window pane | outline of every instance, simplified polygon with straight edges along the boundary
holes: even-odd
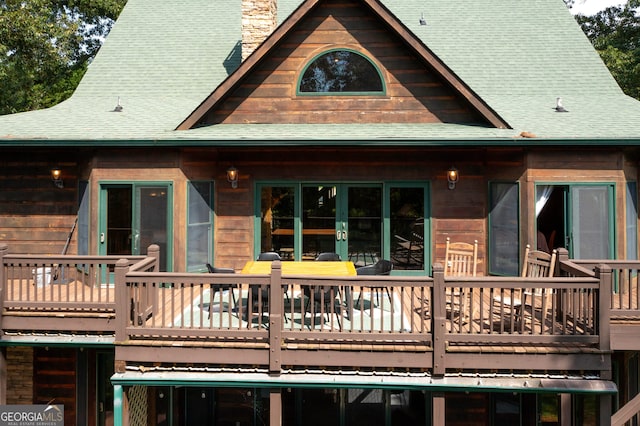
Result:
[[[391,258],[395,270],[424,270],[424,240],[425,236],[424,223],[424,188],[390,188],[390,225],[391,247]]]
[[[77,227],[78,231],[77,236],[78,241],[77,244],[77,254],[82,255],[89,255],[89,239],[90,203],[88,182],[82,180],[79,184],[79,194],[80,198],[79,202]]]
[[[212,263],[212,249],[211,232],[213,224],[213,214],[211,194],[212,182],[189,182],[188,187],[188,213],[187,236],[187,271],[194,271],[205,270],[206,263]]]
[[[209,223],[211,219],[211,182],[189,182],[189,195],[188,193],[189,206],[188,215],[189,225],[200,223]]]
[[[638,218],[637,199],[637,186],[636,182],[628,182],[627,185],[626,210],[626,221],[627,253],[627,259],[634,260],[638,259],[637,246],[637,222]]]
[[[383,92],[383,87],[380,75],[374,65],[367,59],[356,52],[340,50],[336,50],[323,54],[312,62],[305,70],[300,83],[300,92],[313,93],[348,92]]]
[[[489,237],[489,272],[493,274],[517,276],[519,271],[519,246],[518,195],[518,183],[490,183]]]
[[[585,186],[571,188],[572,204],[572,219],[574,242],[573,240],[574,257],[578,259],[609,259],[611,254],[609,234],[609,188],[605,186],[594,186],[590,187]]]
[[[323,186],[307,186],[302,189],[302,206],[303,212],[302,223],[303,233],[302,260],[313,260],[319,253],[336,251],[336,239],[335,235],[337,207],[337,187],[332,185]]]
[[[367,187],[353,186],[348,188],[348,259],[354,263],[357,267],[373,264],[381,258],[382,243],[381,239],[382,227],[382,191],[381,187]],[[333,240],[333,233],[330,238]]]
[[[294,187],[280,187],[264,186],[261,190],[261,233],[260,252],[277,251],[283,259],[288,259],[293,260],[294,250],[294,212],[295,202],[294,198],[295,191]]]
[[[377,424],[383,424],[380,420],[385,418],[385,391],[381,389],[346,389],[345,413],[345,424],[352,426],[367,426]]]

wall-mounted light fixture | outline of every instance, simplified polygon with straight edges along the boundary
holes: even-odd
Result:
[[[231,187],[235,189],[238,185],[238,179],[239,175],[238,174],[238,170],[234,167],[232,166],[227,169],[226,175],[227,173],[227,181],[231,183]]]
[[[61,170],[58,168],[52,168],[50,172],[51,172],[51,178],[54,185],[58,188],[62,189],[64,186],[63,181],[61,178]]]
[[[451,167],[448,171],[447,174],[448,188],[451,190],[455,189],[456,183],[457,183],[459,179],[459,175],[458,171],[455,167]]]

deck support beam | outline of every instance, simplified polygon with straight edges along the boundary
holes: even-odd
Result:
[[[445,397],[444,393],[440,392],[432,393],[432,426],[445,426],[445,414],[446,410]]]
[[[269,422],[270,426],[282,426],[282,396],[280,388],[271,388],[270,391],[269,401],[270,409],[270,420]]]

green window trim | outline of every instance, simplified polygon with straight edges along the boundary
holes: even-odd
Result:
[[[304,67],[299,75],[296,87],[296,95],[301,96],[378,96],[386,94],[386,84],[379,66],[372,60],[361,52],[350,49],[342,48],[335,48],[323,52],[313,57]],[[326,71],[345,74],[349,74],[349,71],[366,72],[369,74],[366,78],[350,78],[348,82],[342,80],[335,82],[340,75],[334,75],[334,79],[324,79],[324,88],[330,87],[335,88],[337,84],[341,83],[347,85],[351,84],[357,86],[363,82],[369,87],[362,87],[357,90],[318,90],[317,88],[312,90],[303,90],[302,86],[308,83],[311,84],[314,80],[317,84],[321,76],[319,74],[327,75]],[[345,69],[331,70],[326,70],[327,66],[320,63],[325,57],[329,57],[334,54],[336,56],[327,59],[338,64],[342,61],[337,56],[342,55],[344,56],[351,55],[359,61],[359,67],[354,70]],[[319,65],[315,68],[317,76],[313,76],[308,75],[312,67],[317,64]],[[346,66],[352,65],[345,58]]]

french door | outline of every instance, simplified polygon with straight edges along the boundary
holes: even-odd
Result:
[[[124,256],[146,254],[147,248],[152,244],[157,244],[160,248],[160,271],[170,270],[171,248],[171,229],[172,183],[100,183],[100,213],[98,242],[100,255],[120,255]]]
[[[337,252],[343,260],[351,260],[358,266],[375,263],[382,255],[382,185],[315,183],[288,186],[284,185],[265,185],[260,187],[260,206],[258,226],[260,230],[259,251],[277,251],[284,260],[312,260],[322,252]]]
[[[315,184],[302,186],[302,207],[301,228],[302,244],[301,259],[314,259],[320,252],[336,252],[345,260],[352,260],[357,267],[374,263],[381,257],[382,249],[382,185]]]
[[[285,260],[313,260],[321,252],[337,252],[343,260],[350,260],[357,266],[369,265],[380,259],[392,260],[395,273],[419,274],[429,267],[428,182],[391,182],[387,183],[288,183],[278,184],[260,183],[257,188],[258,199],[256,203],[256,237],[255,252],[275,251]]]

